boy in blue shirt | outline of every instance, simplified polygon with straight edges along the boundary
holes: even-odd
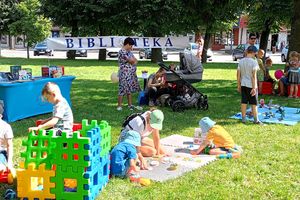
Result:
[[[136,166],[137,153],[137,147],[141,146],[141,137],[139,133],[131,130],[127,132],[123,138],[123,140],[118,143],[113,149],[111,153],[111,174],[122,178],[126,177],[128,174],[128,172],[132,171],[132,170],[136,172],[140,169]]]

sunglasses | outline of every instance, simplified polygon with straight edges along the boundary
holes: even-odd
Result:
[[[257,38],[250,38],[251,40],[255,40]]]

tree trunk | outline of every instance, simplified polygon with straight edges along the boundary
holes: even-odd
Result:
[[[204,44],[202,53],[202,57],[201,59],[202,63],[206,63],[207,61],[207,50],[209,49],[211,37],[212,36],[211,31],[211,27],[209,24],[206,29],[204,41]]]
[[[79,33],[78,25],[77,21],[73,21],[72,23],[72,27],[71,36],[73,37],[77,37]],[[74,60],[76,56],[76,50],[69,50],[67,53],[67,59],[69,59]]]
[[[0,58],[1,56],[1,50],[2,38],[2,34],[0,32]]]
[[[291,21],[291,34],[289,44],[289,52],[291,51],[295,51],[300,52],[300,16],[300,11],[299,13],[300,5],[300,1],[298,0],[294,0],[293,3],[293,15]]]
[[[102,61],[106,60],[106,49],[99,49],[98,56],[98,60],[104,60]],[[105,29],[99,25],[99,28],[100,36],[104,36],[108,34],[107,33],[106,29]]]
[[[160,48],[152,48],[151,51],[151,62],[155,63],[160,62],[162,62],[162,49]]]
[[[98,60],[106,60],[106,49],[99,49],[98,56]]]
[[[7,36],[9,37],[8,42],[10,51],[12,48],[13,50],[12,43],[12,38],[10,34]]]
[[[29,53],[29,46],[27,42],[27,59],[29,59],[30,58]]]
[[[269,19],[266,19],[264,23],[264,29],[261,33],[260,44],[259,48],[264,50],[266,53],[268,42],[268,38],[271,31],[271,27],[273,23],[273,20]]]

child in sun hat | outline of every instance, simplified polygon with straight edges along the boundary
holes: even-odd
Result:
[[[164,115],[162,111],[157,109],[150,109],[150,110],[140,114],[133,118],[128,121],[125,125],[123,123],[123,128],[120,134],[119,141],[123,141],[124,136],[128,130],[133,130],[139,133],[141,137],[141,147],[139,147],[138,158],[141,163],[141,169],[148,169],[147,163],[143,157],[162,156],[166,155],[164,150],[160,144],[160,132],[163,128]],[[149,137],[151,134],[152,138]]]
[[[131,170],[135,171],[135,172],[139,170],[137,166],[136,167],[137,151],[137,147],[141,147],[141,137],[139,133],[135,131],[131,130],[127,131],[122,140],[115,146],[111,152],[111,174],[115,176],[122,177],[122,178],[127,176],[129,171]]]
[[[199,122],[199,123],[201,130],[201,141],[200,146],[199,148],[195,150],[191,150],[190,154],[197,155],[203,153],[213,155],[219,155],[221,159],[227,157],[225,158],[239,157],[242,152],[241,147],[240,147],[234,143],[234,141],[231,136],[222,126],[218,125],[216,125],[216,122],[212,120],[208,117],[203,117]]]

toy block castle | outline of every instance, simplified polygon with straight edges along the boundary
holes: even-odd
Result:
[[[111,146],[111,126],[105,121],[101,121],[99,125],[96,120],[92,120],[90,125],[87,120],[83,120],[81,130],[76,131],[70,136],[63,132],[61,136],[57,136],[53,129],[48,132],[41,130],[36,134],[33,132],[29,133],[27,140],[21,143],[27,148],[20,156],[24,158],[24,162],[20,163],[20,169],[17,170],[18,183],[17,184],[18,198],[29,200],[54,199],[61,200],[94,200],[102,189],[107,184],[109,177],[109,163],[110,165],[109,153]]]

